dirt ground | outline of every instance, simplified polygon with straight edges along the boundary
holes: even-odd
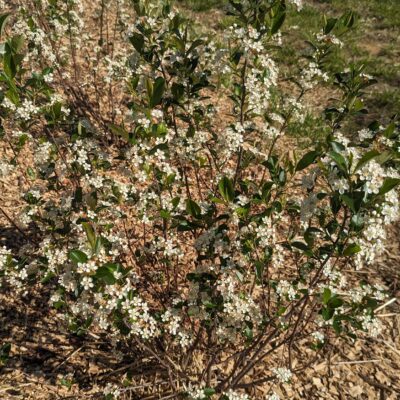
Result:
[[[12,343],[9,361],[0,370],[0,400],[25,399],[39,400],[66,399],[104,399],[103,388],[109,382],[121,382],[120,375],[127,374],[130,378],[129,386],[122,394],[121,399],[134,399],[151,400],[172,398],[164,390],[162,378],[149,382],[146,372],[158,368],[151,360],[143,359],[139,351],[132,350],[129,355],[115,352],[109,341],[95,332],[85,336],[80,336],[70,333],[56,311],[49,307],[49,288],[38,285],[32,288],[20,298],[0,287],[0,343],[8,342]],[[283,386],[276,392],[284,399],[382,399],[393,400],[400,399],[400,302],[396,300],[377,313],[384,323],[385,331],[376,339],[361,339],[356,343],[335,341],[306,373],[295,377],[290,388]],[[352,273],[366,275],[369,279],[386,287],[390,294],[389,299],[400,298],[400,245],[399,241],[400,227],[396,226],[390,233],[386,252],[372,268]],[[0,204],[8,216],[14,217],[22,204],[17,196],[19,180],[0,179]],[[0,214],[0,247],[4,245],[16,248],[22,244],[24,240],[19,231],[12,225],[4,214]],[[379,53],[380,42],[378,37],[374,43],[367,42],[372,54]],[[269,369],[266,365],[261,368]]]

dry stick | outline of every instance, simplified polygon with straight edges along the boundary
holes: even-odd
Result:
[[[61,362],[55,366],[51,372],[53,372],[52,373],[56,371],[64,364],[81,350],[86,346],[84,345],[83,345],[77,349],[73,351]]]
[[[182,371],[180,369],[178,365],[176,365],[165,353],[164,355],[167,361],[163,360],[153,349],[142,342],[141,342],[135,337],[134,336],[134,340],[138,345],[142,347],[155,357],[160,363],[162,365],[169,371],[173,368],[171,368],[172,366],[178,375],[182,375]]]
[[[240,107],[240,119],[241,127],[243,127],[244,119],[244,109],[246,97],[246,72],[248,61],[247,57],[246,57],[243,68],[242,73],[242,95]],[[237,180],[239,176],[241,163],[243,154],[243,148],[241,145],[240,148],[237,162],[236,167],[233,183],[233,188],[235,187],[236,183]]]
[[[252,362],[251,360],[243,369],[232,381],[231,388],[235,388],[238,387],[240,381],[248,372],[252,368],[258,363],[262,361],[264,358],[284,345],[287,341],[287,339],[285,339],[282,341],[277,345],[262,354],[260,354],[266,343],[258,350],[252,358]],[[279,330],[277,327],[273,333],[275,335]],[[254,357],[258,356],[258,358]]]
[[[263,331],[251,346],[244,350],[239,354],[237,354],[233,355],[233,357],[237,356],[239,357],[234,366],[231,372],[217,387],[217,389],[223,389],[225,388],[227,383],[234,375],[237,370],[241,365],[243,363],[244,359],[249,352],[257,346],[262,340],[265,330],[266,326]],[[257,350],[255,354],[259,354],[257,353],[264,347],[267,342],[271,340],[278,330],[278,328],[275,328],[271,334],[261,343],[259,350]]]
[[[385,317],[389,317],[398,316],[400,315],[400,313],[387,313],[385,314],[378,314],[374,315],[377,317],[381,317],[381,318]]]
[[[100,23],[100,41],[102,47],[103,45],[103,33],[104,15],[104,0],[102,0],[101,3]]]
[[[152,395],[149,397],[143,398],[143,400],[164,400],[176,398],[182,394],[180,393],[176,393],[178,394],[173,394],[162,397],[156,396],[158,397],[153,397],[157,395]]]
[[[377,382],[373,380],[361,373],[358,373],[359,376],[366,382],[372,386],[376,387],[382,390],[391,391],[393,391],[397,393],[400,393],[400,390],[394,387],[390,387],[383,384]]]
[[[72,34],[72,30],[70,13],[70,9],[69,2],[67,4],[68,20],[68,24],[69,38],[71,55],[73,60],[74,68],[74,73],[75,81],[77,82],[78,79],[77,74],[77,65],[75,48],[73,43]]]
[[[165,304],[164,303],[161,297],[155,287],[153,282],[149,277],[147,273],[140,262],[138,262],[137,257],[131,245],[130,240],[126,226],[125,221],[123,221],[123,225],[125,233],[128,243],[128,248],[133,258],[137,263],[141,271],[145,277],[146,279],[150,284],[151,288],[154,292],[154,294],[158,299],[161,305]]]
[[[155,383],[151,382],[153,383],[144,383],[140,385],[133,386],[129,386],[120,390],[121,392],[125,392],[131,390],[139,389],[147,387],[154,386],[155,384]],[[157,382],[156,381],[156,385],[165,385],[171,383],[168,381],[162,381],[161,382]],[[178,382],[178,380],[175,380],[175,382]]]
[[[343,361],[331,364],[332,366],[347,365],[351,365],[360,364],[371,363],[380,362],[383,360],[379,359],[373,359],[371,360],[361,360],[347,361]]]
[[[196,179],[197,186],[200,200],[203,201],[203,198],[201,188],[199,176],[197,168],[195,166],[194,171]]]
[[[397,298],[395,297],[391,299],[385,303],[374,310],[375,314],[378,310],[379,311],[383,309],[389,305],[395,302],[396,302]]]
[[[11,224],[23,235],[26,239],[34,244],[38,244],[35,240],[29,237],[27,233],[22,230],[14,221],[4,210],[1,206],[0,208],[0,211]]]
[[[269,340],[269,338],[272,338],[278,330],[276,327],[272,334],[263,342],[259,348],[251,358],[249,362],[237,376],[233,379],[232,384],[233,386],[237,384],[246,374],[250,369],[264,358],[271,352],[275,350],[286,342],[286,339],[279,345],[273,348],[265,353],[260,355],[262,350]],[[314,277],[310,283],[310,288],[318,281],[319,277],[323,270],[326,264],[330,260],[329,256],[321,265]],[[294,311],[296,307],[309,296],[310,295],[306,294],[302,298],[298,300],[289,313],[291,316]],[[347,209],[342,221],[341,232],[342,232],[345,226],[347,219]],[[340,238],[340,233],[333,245],[336,246]],[[222,383],[221,388],[232,376],[232,374]],[[296,334],[296,326],[292,333],[292,337]],[[299,321],[302,313],[301,312],[298,319]],[[301,309],[304,310],[304,308]]]
[[[73,180],[75,183],[77,188],[78,187],[80,186],[80,182],[79,179],[71,169],[68,163],[60,149],[53,134],[52,133],[46,126],[44,129],[47,134],[51,137],[59,155],[63,162],[67,170],[72,174]]]
[[[301,309],[298,317],[295,323],[292,334],[290,337],[289,343],[288,346],[289,364],[289,368],[291,371],[292,367],[292,351],[291,351],[296,332],[298,326],[300,322],[305,309],[308,303],[309,297],[310,296],[307,296]]]
[[[400,351],[395,347],[391,345],[388,341],[382,340],[378,340],[378,342],[383,343],[387,346],[395,353],[400,356]]]
[[[189,361],[201,338],[202,333],[204,328],[203,325],[201,325],[196,335],[196,337],[193,343],[189,349],[188,350],[186,356],[182,361],[181,365],[183,370],[187,370],[186,369],[189,363]],[[193,324],[192,322],[192,326],[193,328]]]
[[[300,312],[297,320],[294,327],[289,344],[289,366],[291,370],[292,361],[291,356],[291,346],[293,342],[296,332],[298,326],[301,319],[307,303],[309,298],[309,294],[306,294],[303,298],[307,299],[306,300],[306,301],[302,308]],[[321,265],[314,277],[310,283],[310,287],[312,287],[318,280],[325,266],[330,259],[330,257],[328,257]],[[347,211],[346,209],[345,213],[341,227],[341,229],[333,245],[335,249],[339,241],[341,234],[343,231],[345,227],[347,220]]]
[[[271,155],[275,145],[282,132],[287,128],[288,122],[292,115],[295,108],[294,106],[289,113],[284,123],[280,129],[278,134],[274,137],[269,150],[268,154],[267,159],[269,159]],[[260,182],[260,186],[264,183],[265,173],[266,175],[267,168],[265,165],[262,177]],[[297,99],[297,102],[299,102],[303,96],[304,96],[305,92],[303,89]]]

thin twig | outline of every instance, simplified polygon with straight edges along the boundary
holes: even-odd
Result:
[[[361,360],[347,361],[343,361],[331,364],[333,366],[345,365],[362,364],[371,363],[380,362],[383,360],[379,359],[374,359],[370,360]]]
[[[395,302],[396,302],[397,298],[395,297],[391,299],[385,303],[374,310],[376,312],[381,310],[391,304]]]
[[[52,372],[54,372],[56,371],[64,364],[81,350],[86,346],[84,345],[83,345],[71,353],[61,362],[53,368]]]

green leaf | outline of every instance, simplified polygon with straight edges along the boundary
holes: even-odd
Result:
[[[302,251],[306,255],[311,257],[313,253],[312,252],[310,248],[308,247],[306,243],[298,241],[295,241],[290,243],[291,246],[296,248]]]
[[[153,87],[150,104],[151,107],[154,107],[161,103],[161,101],[165,88],[165,82],[164,78],[158,76],[154,82]]]
[[[145,81],[146,85],[146,89],[148,98],[149,104],[151,103],[153,94],[153,83],[151,79],[147,78]]]
[[[11,14],[10,13],[0,14],[0,38],[3,34],[3,32],[8,19]]]
[[[344,26],[348,28],[352,28],[355,22],[355,14],[351,11],[345,14],[341,17],[341,20]]]
[[[225,176],[220,181],[218,185],[219,191],[224,200],[228,202],[232,202],[234,199],[234,189],[232,180]]]
[[[90,223],[86,222],[82,222],[82,225],[85,231],[89,242],[93,250],[95,249],[96,243],[96,236],[94,231]]]
[[[395,137],[396,133],[396,125],[393,121],[392,123],[388,125],[388,126],[383,132],[383,136],[389,139],[393,139]]]
[[[386,178],[381,188],[380,187],[379,195],[383,195],[387,193],[393,189],[400,184],[400,179],[398,178]]]
[[[34,169],[30,167],[28,167],[26,171],[28,176],[31,180],[35,180],[36,178],[36,173]]]
[[[323,232],[320,229],[312,227],[310,227],[305,231],[304,236],[304,238],[307,244],[311,249],[314,244],[316,234]]]
[[[334,161],[340,170],[347,175],[347,165],[346,160],[341,154],[334,151],[330,151],[329,154],[330,158]]]
[[[248,326],[247,325],[243,333],[244,335],[247,339],[247,340],[251,342],[253,340],[254,334],[252,329]]]
[[[286,12],[284,11],[275,16],[273,20],[271,29],[270,34],[273,35],[277,33],[283,24],[285,20],[286,16]]]
[[[203,391],[204,395],[209,396],[211,396],[215,394],[216,393],[215,389],[211,388],[205,388]]]
[[[185,87],[181,84],[175,83],[175,82],[172,84],[171,91],[175,101],[178,102],[183,96],[185,91]]]
[[[11,343],[5,343],[0,346],[0,366],[5,364],[8,360],[10,351],[11,351]]]
[[[351,225],[354,230],[359,231],[363,228],[364,224],[364,219],[362,215],[358,214],[354,214],[351,219]]]
[[[258,281],[262,281],[264,270],[264,264],[262,262],[258,261],[255,263],[256,271],[256,276],[258,280]]]
[[[380,152],[376,150],[372,150],[364,154],[357,164],[355,171],[357,171],[358,170],[372,159],[380,155]]]
[[[16,35],[14,36],[13,36],[10,42],[9,42],[12,48],[14,54],[15,54],[21,51],[24,43],[24,37],[21,35]],[[22,60],[22,57],[19,61],[19,64]],[[21,57],[21,55],[18,56]]]
[[[346,256],[350,256],[355,254],[361,251],[361,247],[358,245],[354,243],[346,247],[347,248],[343,251],[343,255]]]
[[[322,311],[322,316],[325,321],[331,319],[334,313],[334,309],[332,308],[323,308]]]
[[[351,194],[344,194],[340,196],[341,200],[355,213],[358,213],[361,207],[363,200],[364,196],[364,192],[361,192],[357,191],[359,192],[354,192]]]
[[[190,199],[187,199],[186,202],[186,211],[192,216],[197,219],[201,218],[201,209],[199,205],[194,201]]]
[[[335,296],[332,296],[328,303],[328,306],[333,309],[337,308],[343,305],[343,300],[338,297],[336,296],[338,295],[333,295]]]
[[[4,53],[3,60],[3,64],[4,72],[11,81],[15,76],[17,71],[17,67],[15,63],[14,58],[11,52],[12,51],[7,51],[5,55]]]
[[[129,134],[124,128],[119,126],[115,124],[110,123],[109,125],[108,123],[108,127],[111,131],[113,133],[118,136],[120,136],[125,139],[128,140],[129,138]]]
[[[298,162],[296,167],[296,171],[299,171],[304,169],[313,163],[319,155],[320,153],[316,151],[310,151],[302,157],[300,161]]]
[[[88,260],[88,259],[87,255],[83,252],[79,250],[71,250],[68,255],[70,260],[76,264],[81,263],[83,264],[87,262]]]
[[[96,239],[94,248],[94,252],[97,256],[100,252],[101,248],[103,244],[103,241],[101,236],[98,236]]]
[[[330,299],[331,299],[332,293],[330,289],[328,288],[324,288],[324,291],[322,296],[323,304],[327,305]]]
[[[325,15],[324,17],[325,19],[325,23],[324,30],[323,30],[325,35],[329,34],[333,29],[335,26],[337,22],[337,19],[335,18],[331,18],[327,19]]]
[[[108,263],[97,269],[95,276],[97,279],[102,280],[105,284],[110,285],[114,284],[117,280],[115,277],[114,272],[118,270],[120,264]]]
[[[204,45],[204,40],[201,39],[197,39],[196,41],[195,39],[189,48],[187,52],[187,54],[188,54],[193,51],[196,47],[201,46],[203,43]]]
[[[139,33],[133,32],[129,38],[129,40],[136,50],[140,53],[142,52],[144,45],[144,36]]]
[[[342,323],[340,318],[336,317],[335,317],[333,321],[332,326],[336,333],[339,334],[342,332]]]

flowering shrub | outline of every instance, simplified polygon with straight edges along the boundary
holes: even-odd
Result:
[[[375,81],[358,64],[334,73],[327,68],[330,54],[354,24],[353,13],[326,20],[322,30],[310,40],[307,56],[298,59],[293,70],[277,64],[285,39],[281,33],[288,7],[301,8],[301,0],[229,0],[229,12],[232,24],[221,36],[198,36],[196,27],[165,2],[116,0],[102,3],[100,30],[85,28],[82,4],[76,0],[43,0],[29,2],[0,16],[0,27],[2,32],[0,86],[1,139],[4,145],[0,169],[2,178],[22,177],[26,207],[15,220],[2,211],[26,240],[21,249],[3,248],[0,255],[0,271],[4,286],[22,293],[38,282],[52,289],[51,303],[64,317],[71,330],[81,334],[93,329],[103,333],[117,346],[133,347],[158,361],[174,392],[192,399],[251,399],[246,392],[268,383],[270,400],[279,398],[274,390],[311,364],[310,347],[319,354],[334,335],[355,340],[359,335],[378,335],[382,328],[373,311],[386,296],[383,288],[349,278],[346,271],[370,265],[384,248],[387,227],[398,218],[399,150],[399,121],[373,122],[354,131],[350,122],[366,112],[362,99],[363,91]],[[326,82],[337,86],[323,114],[326,135],[303,153],[284,135],[290,125],[304,123],[307,94]],[[106,11],[115,13],[113,39],[104,31],[102,19]],[[263,375],[253,376],[256,367],[269,360]],[[121,392],[108,386],[105,394],[109,399]]]

